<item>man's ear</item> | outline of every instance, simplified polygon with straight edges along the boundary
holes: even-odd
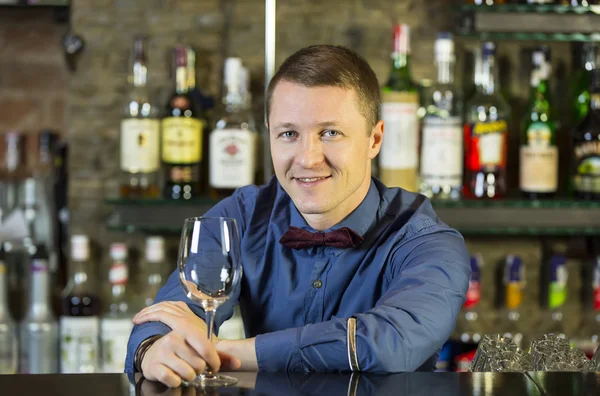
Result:
[[[381,119],[371,130],[370,140],[369,155],[369,159],[375,158],[379,153],[381,149],[382,142],[384,133],[384,123]]]

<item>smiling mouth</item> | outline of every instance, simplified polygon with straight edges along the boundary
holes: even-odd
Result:
[[[323,177],[319,177],[303,178],[293,178],[301,182],[306,183],[310,183],[315,182],[329,178],[331,176],[327,176]]]

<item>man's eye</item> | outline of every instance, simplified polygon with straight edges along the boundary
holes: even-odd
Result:
[[[294,131],[284,131],[286,132],[282,132],[279,136],[285,138],[294,138],[296,136],[296,132]]]
[[[329,137],[333,137],[341,135],[342,134],[338,131],[334,130],[326,130],[322,133],[326,136]]]

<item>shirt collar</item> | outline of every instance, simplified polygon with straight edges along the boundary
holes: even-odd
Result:
[[[359,206],[343,220],[339,223],[328,229],[323,231],[324,232],[335,230],[340,228],[347,227],[351,229],[363,237],[375,222],[377,217],[380,201],[380,195],[372,179],[371,181],[369,191]],[[307,230],[311,232],[317,232],[313,228],[308,225],[303,217],[295,206],[290,198],[290,225]]]

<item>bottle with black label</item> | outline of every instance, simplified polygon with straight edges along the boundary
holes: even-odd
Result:
[[[165,198],[177,200],[188,200],[198,196],[201,191],[202,138],[203,128],[200,112],[190,94],[192,88],[189,83],[195,80],[188,78],[188,59],[191,52],[185,45],[178,45],[175,50],[176,62],[175,78],[176,82],[175,92],[168,101],[165,117],[162,121],[162,161],[165,175],[164,192]]]
[[[600,200],[600,70],[597,68],[591,72],[590,96],[589,110],[586,116],[573,131],[572,136],[573,158],[573,178],[572,183],[574,194],[577,198],[587,200]]]

